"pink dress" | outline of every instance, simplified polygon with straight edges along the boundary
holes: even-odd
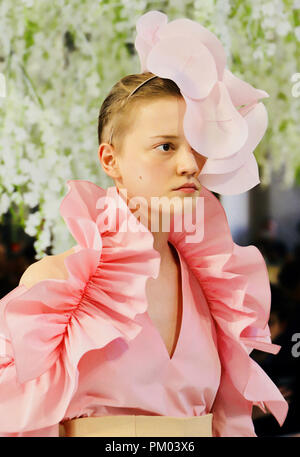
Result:
[[[233,242],[222,205],[210,191],[202,186],[198,210],[203,209],[203,219],[195,224],[194,231],[204,223],[204,231],[201,241],[191,242],[185,237],[191,235],[191,226],[178,231],[172,219],[169,239],[180,257],[183,307],[181,327],[175,350],[171,359],[161,336],[147,313],[146,280],[158,277],[161,256],[153,247],[153,235],[135,218],[114,186],[106,190],[88,181],[72,180],[68,183],[69,191],[61,203],[60,212],[77,243],[76,252],[65,258],[64,262],[68,272],[68,279],[46,279],[38,282],[28,289],[21,284],[0,300],[0,436],[59,436],[59,423],[78,417],[131,414],[179,416],[195,416],[213,413],[213,436],[256,436],[251,416],[253,403],[265,411],[266,406],[282,426],[287,414],[288,404],[274,383],[249,355],[253,348],[276,354],[281,347],[271,343],[268,323],[270,308],[270,290],[267,269],[263,258],[255,246],[241,247]]]

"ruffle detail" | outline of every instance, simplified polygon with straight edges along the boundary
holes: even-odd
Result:
[[[5,418],[0,427],[2,433],[26,432],[53,426],[62,420],[78,385],[78,363],[85,353],[94,349],[100,349],[119,336],[128,342],[143,329],[135,320],[136,314],[147,311],[146,282],[149,277],[155,278],[159,275],[160,255],[153,247],[153,235],[131,212],[114,185],[106,190],[88,181],[72,180],[67,182],[69,191],[61,203],[60,212],[78,245],[75,252],[63,260],[69,276],[66,280],[44,279],[28,289],[20,285],[0,301],[0,326],[2,345],[6,348],[0,360],[0,417]],[[177,229],[177,216],[171,219],[169,240],[183,256],[202,287],[213,318],[216,324],[218,348],[224,379],[217,401],[220,416],[227,418],[222,409],[230,404],[228,386],[233,385],[240,396],[238,400],[247,412],[252,404],[257,404],[263,411],[266,405],[282,426],[287,414],[288,404],[274,383],[249,355],[254,348],[276,354],[281,347],[271,343],[268,321],[270,310],[270,287],[266,265],[260,251],[254,246],[241,247],[233,242],[223,207],[216,197],[202,185],[196,205],[197,214],[203,214],[195,228],[182,223],[182,231]],[[200,234],[193,243],[189,238],[196,229]]]
[[[178,232],[174,231],[174,227],[177,222],[173,221],[170,239],[183,255],[201,285],[217,328],[219,354],[222,366],[235,387],[246,400],[258,406],[265,412],[265,404],[281,426],[284,421],[288,411],[288,404],[274,383],[253,359],[249,356],[252,350],[256,349],[275,354],[280,350],[281,346],[271,343],[270,331],[268,324],[271,301],[270,285],[265,261],[259,250],[254,246],[242,247],[233,242],[224,209],[219,201],[209,190],[202,186],[196,210],[200,214],[204,209],[203,220],[193,229],[191,225],[188,236],[195,234],[196,229],[200,232],[200,225],[204,223],[203,240],[195,243],[186,241],[187,231]]]
[[[167,15],[159,11],[149,11],[139,18],[136,25],[137,35],[135,41],[135,46],[140,60],[141,72],[150,72],[162,78],[171,79],[177,84],[186,103],[186,110],[183,122],[184,133],[192,148],[207,159],[199,175],[199,180],[206,188],[224,195],[237,194],[247,191],[259,183],[258,166],[253,152],[265,133],[268,123],[267,111],[260,99],[270,97],[267,92],[252,86],[234,75],[226,66],[226,53],[220,40],[210,31],[199,23],[185,17],[168,22]]]
[[[11,421],[7,420],[0,426],[1,432],[10,433],[40,429],[59,423],[62,419],[73,395],[77,389],[79,361],[86,352],[95,349],[101,349],[113,340],[120,337],[127,341],[135,338],[142,328],[134,319],[137,313],[142,313],[147,309],[146,282],[149,277],[156,278],[159,272],[160,256],[153,248],[153,235],[148,230],[136,233],[119,231],[129,213],[137,221],[135,217],[123,206],[119,212],[119,225],[114,233],[111,226],[105,228],[103,221],[114,212],[110,202],[105,208],[105,190],[88,181],[72,180],[68,182],[69,191],[60,205],[61,214],[78,244],[76,252],[63,259],[69,275],[67,280],[43,279],[28,289],[23,285],[16,288],[1,301],[5,334],[7,338],[7,355],[0,360],[3,369],[1,390],[6,398],[0,398],[0,415],[7,418],[7,408],[14,412]],[[110,218],[113,223],[116,217]]]

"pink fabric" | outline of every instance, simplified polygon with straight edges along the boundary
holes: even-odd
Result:
[[[261,254],[255,246],[241,247],[233,243],[223,207],[210,191],[203,187],[200,194],[204,199],[204,239],[198,243],[186,242],[187,231],[176,232],[172,222],[169,240],[179,253],[182,275],[184,313],[181,331],[174,355],[170,360],[162,339],[147,315],[146,280],[159,274],[160,255],[153,247],[153,236],[132,214],[114,186],[106,190],[88,181],[72,180],[68,182],[69,189],[60,206],[61,214],[77,243],[76,252],[63,260],[69,273],[68,280],[44,279],[28,289],[23,285],[16,288],[0,300],[0,436],[58,436],[58,424],[67,418],[113,414],[147,414],[185,416],[213,413],[213,436],[255,436],[251,415],[253,404],[269,409],[282,426],[289,406],[278,389],[262,369],[248,356],[253,348],[276,354],[281,347],[271,343],[268,322],[270,307],[270,289],[266,266]],[[106,196],[113,198],[109,206],[104,205]],[[116,203],[118,214],[114,211],[112,202]]]

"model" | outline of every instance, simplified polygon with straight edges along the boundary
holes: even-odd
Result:
[[[73,248],[58,255],[47,256],[31,265],[24,273],[18,286],[0,301],[0,330],[2,353],[0,359],[0,436],[256,436],[252,419],[252,405],[269,409],[281,426],[287,414],[288,404],[275,384],[249,355],[254,348],[276,354],[281,347],[271,343],[268,321],[270,312],[270,286],[265,262],[259,250],[253,246],[242,247],[233,242],[223,207],[214,194],[237,194],[248,190],[259,183],[257,165],[253,152],[267,128],[267,112],[260,99],[269,95],[236,77],[226,67],[226,56],[220,41],[201,25],[188,19],[179,19],[168,23],[167,16],[159,11],[149,11],[138,20],[135,45],[141,61],[141,74],[127,75],[115,84],[101,106],[98,125],[100,165],[116,184],[105,190],[92,182],[81,180],[68,180],[68,192],[61,203],[60,212],[76,242]]]

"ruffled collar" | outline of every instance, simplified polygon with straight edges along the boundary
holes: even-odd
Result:
[[[153,248],[154,236],[132,213],[114,185],[104,189],[91,182],[83,180],[68,180],[68,192],[60,206],[60,212],[77,243],[76,252],[64,260],[69,275],[67,280],[45,279],[26,291],[22,285],[6,302],[5,316],[14,351],[17,374],[20,382],[24,382],[46,373],[56,365],[60,371],[65,369],[65,375],[68,380],[69,395],[65,394],[65,408],[77,387],[79,360],[87,351],[105,346],[109,341],[120,336],[126,339],[134,338],[141,330],[141,326],[135,321],[136,314],[146,311],[147,305],[145,287],[148,277],[158,277],[161,255]],[[202,214],[201,220],[194,226],[194,231],[204,228],[202,240],[196,243],[187,241],[193,232],[183,224],[181,231],[177,231],[175,219],[171,219],[169,240],[176,248],[194,274],[202,288],[216,326],[220,360],[232,383],[246,401],[252,402],[262,408],[266,405],[282,426],[289,407],[280,392],[267,375],[249,355],[253,348],[276,354],[281,346],[272,344],[268,324],[270,308],[270,286],[265,262],[259,250],[253,246],[241,247],[233,242],[224,209],[219,201],[209,190],[202,186],[197,205],[198,214]],[[30,353],[30,365],[24,355],[24,351]],[[110,196],[109,205],[105,204]]]
[[[277,388],[249,355],[254,348],[275,354],[280,350],[280,346],[272,344],[268,324],[271,300],[269,277],[264,258],[255,246],[242,247],[233,242],[225,212],[219,200],[207,189],[202,185],[197,205],[196,213],[204,215],[193,230],[191,226],[186,227],[181,220],[181,231],[176,231],[176,219],[171,219],[169,241],[175,246],[197,278],[204,292],[213,318],[217,326],[219,353],[223,367],[227,370],[236,389],[247,399],[263,409],[263,401],[281,425],[287,414],[287,403]],[[120,256],[120,245],[122,254],[127,255],[126,249],[142,250],[149,257],[152,252],[155,266],[154,278],[158,275],[160,256],[153,248],[153,235],[137,219],[131,212],[115,186],[109,187],[106,191],[92,183],[74,180],[67,182],[71,188],[69,198],[81,195],[102,237],[104,250],[112,262],[116,251]],[[115,216],[111,217],[108,231],[102,231],[102,221],[114,212],[111,207],[97,215],[91,212],[104,203],[99,204],[99,198],[103,200],[106,196],[110,197],[120,211],[119,228],[128,220],[127,231],[111,233],[110,229],[115,226]],[[197,231],[202,234],[200,225],[203,226],[203,238],[198,242],[186,242]],[[91,190],[89,196],[93,195],[92,200],[87,201],[79,190],[88,185]],[[61,214],[67,222],[71,215],[66,213],[66,199],[61,206]],[[77,200],[79,212],[83,201]],[[131,232],[132,226],[139,230]],[[72,233],[72,224],[68,225]],[[143,232],[143,238],[138,237]]]

